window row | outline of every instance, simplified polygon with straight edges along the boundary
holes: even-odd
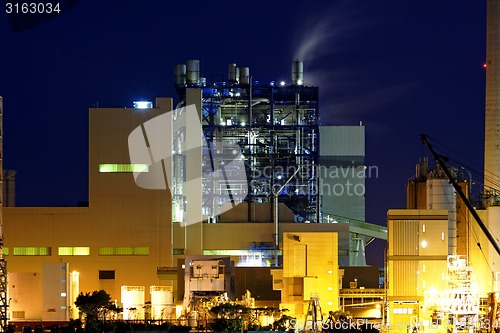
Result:
[[[149,247],[98,247],[98,254],[101,256],[145,256],[149,255]],[[52,247],[12,247],[14,248],[3,247],[2,252],[3,255],[26,256],[52,256]],[[57,255],[64,256],[86,256],[90,255],[90,247],[57,247]]]

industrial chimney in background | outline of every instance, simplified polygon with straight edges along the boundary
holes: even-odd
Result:
[[[500,0],[487,0],[487,32],[486,55],[486,89],[485,112],[485,134],[484,187],[484,191],[488,192],[498,187],[498,182],[500,175],[500,22],[499,18],[500,12]]]
[[[7,297],[7,274],[6,259],[3,258],[2,250],[3,248],[3,199],[1,194],[2,192],[2,180],[0,177],[0,329],[3,333],[7,331],[8,314],[8,309],[9,303]],[[0,96],[0,176],[3,170],[3,100]]]

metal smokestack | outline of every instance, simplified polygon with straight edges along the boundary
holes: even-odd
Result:
[[[186,81],[187,85],[192,86],[198,86],[199,84],[200,63],[199,60],[188,60],[186,63]]]
[[[498,19],[500,14],[500,0],[487,0],[487,33],[486,56],[486,89],[485,112],[485,162],[484,166],[485,170],[484,183],[486,191],[497,186],[498,180],[500,176],[500,78],[500,20]]]
[[[184,87],[186,84],[186,65],[184,64],[176,64],[174,68],[174,83],[176,88]]]
[[[232,63],[228,65],[228,81],[231,83],[237,83],[239,79],[239,75],[240,73],[239,69],[235,63]]]
[[[296,60],[292,62],[291,76],[291,84],[294,85],[303,85],[303,62],[299,60]]]
[[[249,67],[240,67],[239,70],[239,83],[242,84],[249,85],[250,83],[250,78]]]

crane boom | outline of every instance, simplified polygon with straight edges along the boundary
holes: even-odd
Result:
[[[445,174],[449,181],[465,204],[469,211],[476,221],[481,229],[488,239],[491,244],[495,249],[498,255],[500,255],[500,248],[493,236],[488,229],[481,219],[472,205],[466,196],[463,192],[461,187],[454,178],[441,158],[434,150],[431,144],[428,140],[428,136],[425,134],[421,134],[421,138],[422,142],[426,145],[436,162]]]

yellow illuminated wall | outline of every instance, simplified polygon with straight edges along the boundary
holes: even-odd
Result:
[[[429,320],[432,311],[426,308],[424,302],[424,294],[435,291],[442,291],[448,289],[447,270],[448,240],[448,210],[426,210],[410,209],[408,210],[388,210],[388,270],[387,274],[388,284],[388,322],[400,331],[406,331],[408,325],[416,318],[423,320]]]
[[[337,233],[329,232],[284,232],[283,237],[283,268],[281,272],[274,272],[275,290],[281,287],[282,307],[290,310],[291,315],[304,319],[309,300],[313,297],[319,297],[321,308],[324,314],[338,309],[339,290],[338,267],[338,238]]]

